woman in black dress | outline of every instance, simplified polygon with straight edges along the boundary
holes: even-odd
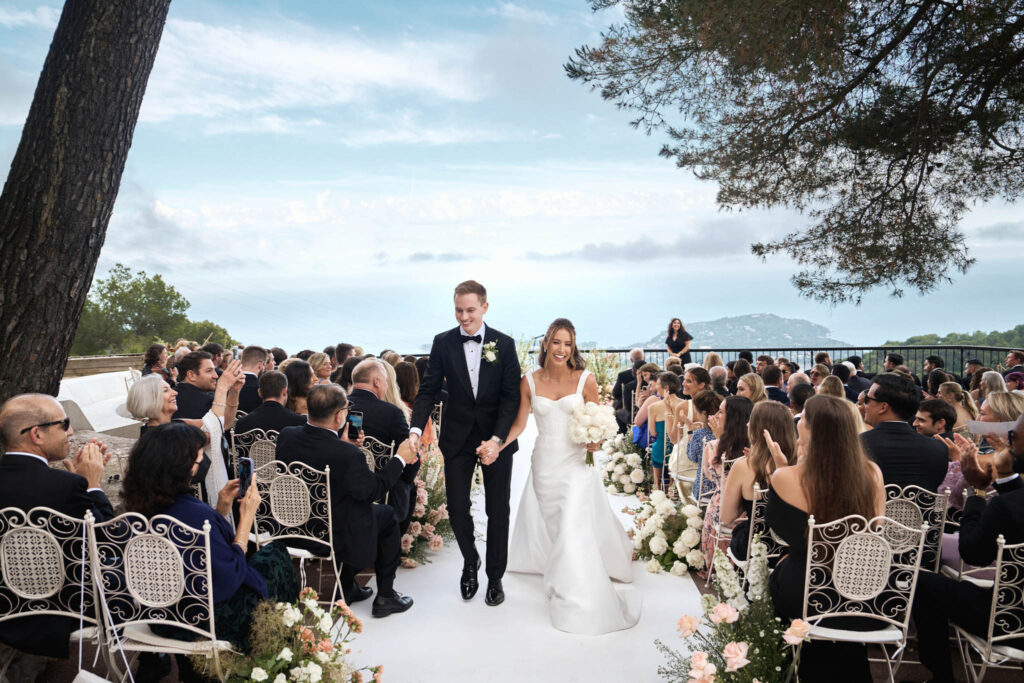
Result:
[[[693,338],[686,330],[679,318],[673,318],[669,324],[666,342],[668,355],[679,358],[684,366],[692,361],[689,351],[690,347],[690,343]]]
[[[851,514],[861,515],[868,519],[885,513],[885,496],[883,480],[879,467],[867,458],[859,440],[859,427],[844,398],[816,394],[806,402],[803,417],[797,425],[797,465],[777,469],[772,476],[767,502],[766,517],[770,529],[789,545],[789,553],[779,562],[770,578],[770,588],[777,615],[786,623],[792,618],[802,618],[807,545],[808,516],[813,515],[817,524],[835,520]],[[872,681],[864,644],[814,641],[803,645],[801,654],[800,678],[807,681]],[[774,453],[782,454],[778,444],[772,442],[768,444]],[[839,627],[857,629],[861,624],[843,623]],[[878,621],[863,628],[878,628]]]

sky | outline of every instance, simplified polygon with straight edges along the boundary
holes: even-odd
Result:
[[[451,290],[463,279],[478,279],[489,288],[488,324],[521,338],[542,334],[553,317],[571,317],[581,339],[612,347],[650,338],[676,316],[685,322],[764,312],[810,320],[830,328],[835,339],[866,346],[924,333],[1008,329],[1022,321],[1007,314],[1006,282],[1020,282],[1018,258],[1024,243],[1024,225],[1015,206],[998,202],[974,207],[962,223],[977,264],[968,274],[924,297],[911,292],[899,300],[875,291],[859,306],[828,307],[801,297],[788,280],[798,268],[782,255],[763,263],[750,254],[749,243],[783,235],[806,224],[803,215],[786,210],[728,212],[715,205],[716,188],[657,155],[665,137],[632,129],[629,114],[564,75],[563,65],[580,45],[598,43],[601,30],[622,19],[617,8],[594,13],[586,0],[383,2],[173,0],[97,270],[99,278],[116,263],[162,276],[191,302],[190,318],[216,321],[242,342],[316,349],[345,340],[376,350],[420,351],[437,332],[454,326]],[[0,0],[0,173],[5,179],[60,12],[61,4]]]

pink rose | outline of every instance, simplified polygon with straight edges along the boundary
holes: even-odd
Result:
[[[434,535],[435,531],[435,526],[432,524],[423,524],[423,535],[428,538]]]
[[[446,504],[442,504],[442,505],[438,507],[437,511],[439,514],[439,519],[444,520],[449,519],[449,515],[448,513]]]
[[[427,518],[431,524],[436,524],[441,519],[439,510],[435,509],[430,511]]]
[[[401,543],[401,549],[403,553],[407,553],[411,548],[414,541],[414,537],[407,533],[402,536]]]
[[[745,642],[729,642],[723,650],[723,656],[726,662],[726,672],[734,672],[750,663],[746,656],[748,652],[748,644]]]
[[[409,557],[401,557],[401,566],[404,568],[415,568],[419,566],[417,562],[413,559]]]
[[[739,612],[731,606],[723,602],[714,606],[710,616],[710,620],[715,623],[733,623],[737,621],[739,617]]]
[[[412,521],[408,528],[408,534],[414,538],[420,535],[422,527],[420,523],[416,521]]]
[[[422,479],[416,478],[415,481],[416,488],[421,490],[425,489],[426,485],[424,481]]]
[[[684,615],[678,622],[678,630],[680,631],[681,637],[686,638],[692,637],[698,629],[701,623],[701,618],[688,615]]]
[[[435,552],[439,551],[443,546],[443,538],[439,535],[433,535],[430,539],[428,543],[428,547],[430,551]]]
[[[417,503],[414,508],[413,513],[414,517],[423,517],[426,513],[426,509],[425,505]]]
[[[691,665],[690,674],[691,680],[696,680],[700,681],[707,680],[712,680],[717,667],[708,660],[708,656],[706,652],[697,651],[692,654],[690,663]]]
[[[791,623],[790,627],[784,632],[783,637],[784,641],[791,645],[799,645],[807,636],[811,629],[811,625],[800,619],[794,619]]]
[[[428,501],[428,496],[427,492],[424,488],[420,488],[417,492],[416,500],[418,504],[426,505]]]

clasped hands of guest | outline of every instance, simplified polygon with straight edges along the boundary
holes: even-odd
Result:
[[[74,456],[65,458],[63,462],[65,468],[70,472],[82,476],[87,480],[89,488],[98,488],[102,479],[104,468],[112,455],[105,444],[93,438],[76,452]]]
[[[967,482],[976,489],[985,489],[992,484],[995,479],[1010,476],[1014,473],[1013,466],[1013,459],[1007,442],[999,437],[987,434],[986,439],[995,450],[991,462],[981,463],[978,458],[978,446],[959,434],[955,434],[953,440],[947,439],[938,434],[934,436],[946,444],[951,461],[959,461],[961,465],[961,472]]]

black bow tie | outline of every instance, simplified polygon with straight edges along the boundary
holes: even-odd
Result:
[[[482,339],[481,335],[477,334],[472,336],[466,335],[462,335],[462,342],[465,343],[472,341],[477,343],[481,343]]]

